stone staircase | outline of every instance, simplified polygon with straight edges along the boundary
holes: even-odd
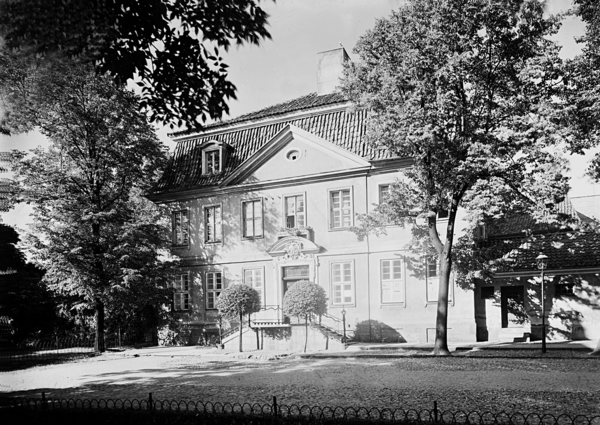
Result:
[[[498,342],[526,342],[530,341],[530,333],[529,329],[521,327],[511,327],[507,328],[503,328],[499,331],[498,336]]]

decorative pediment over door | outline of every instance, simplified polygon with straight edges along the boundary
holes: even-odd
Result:
[[[278,240],[275,244],[273,244],[267,252],[270,255],[277,261],[299,260],[304,259],[313,259],[315,254],[320,252],[321,248],[313,242],[305,238],[297,236],[288,236]]]

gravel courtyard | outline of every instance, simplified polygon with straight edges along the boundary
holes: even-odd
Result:
[[[373,407],[399,409],[431,410],[435,400],[441,410],[541,413],[600,416],[600,359],[583,356],[559,358],[484,358],[456,355],[450,358],[416,357],[371,359],[304,359],[286,358],[275,360],[246,359],[203,355],[142,355],[138,357],[117,355],[102,356],[65,364],[42,366],[16,371],[0,373],[0,396],[40,397],[42,391],[50,398],[127,399],[144,399],[151,391],[155,400],[179,400],[270,404],[274,395],[280,404],[293,404],[314,406]]]

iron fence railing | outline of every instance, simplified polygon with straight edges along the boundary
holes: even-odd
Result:
[[[47,399],[42,392],[42,399],[24,398],[0,399],[0,408],[7,414],[7,409],[21,412],[32,411],[50,412],[55,411],[123,411],[192,413],[195,418],[220,418],[215,423],[257,424],[268,423],[300,423],[313,424],[336,423],[395,423],[470,424],[559,425],[600,425],[600,416],[594,416],[540,413],[456,411],[438,409],[438,403],[434,402],[431,409],[403,409],[352,407],[317,407],[279,404],[276,397],[268,404],[203,402],[168,400],[154,400],[151,392],[146,399]]]

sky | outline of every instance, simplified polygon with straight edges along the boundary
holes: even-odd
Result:
[[[342,45],[354,61],[358,59],[352,51],[360,36],[374,26],[376,20],[388,16],[403,0],[280,0],[275,3],[270,0],[262,0],[260,4],[269,14],[269,29],[273,40],[263,40],[260,46],[235,46],[222,55],[229,66],[230,79],[237,87],[237,100],[229,101],[230,117],[234,117],[311,93],[316,91],[316,53],[337,48]],[[584,171],[591,155],[571,157],[571,196],[600,195],[600,185],[592,183],[590,179],[584,176]],[[565,19],[556,40],[563,46],[561,53],[566,58],[572,57],[580,51],[573,38],[583,34],[583,24],[575,18]],[[45,143],[41,134],[31,133],[12,137],[0,136],[0,151],[15,149],[28,150]],[[1,214],[5,223],[25,229],[30,209],[28,205],[19,205],[10,212]],[[549,0],[547,13],[558,13],[570,8],[571,0]],[[159,136],[172,150],[174,143],[168,138],[169,128],[156,128]]]

